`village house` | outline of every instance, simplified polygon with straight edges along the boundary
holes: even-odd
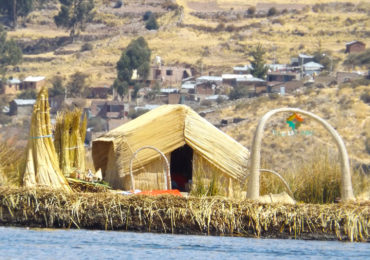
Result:
[[[184,82],[181,86],[181,88],[180,93],[183,94],[193,94],[195,93],[195,89],[196,83],[195,81],[188,81]]]
[[[176,88],[162,88],[159,95],[156,95],[155,101],[159,103],[166,104],[179,104],[181,95],[179,92],[181,92]]]
[[[336,80],[338,84],[344,83],[345,82],[349,82],[355,80],[360,79],[364,77],[364,75],[354,72],[337,72],[336,76]]]
[[[281,72],[288,71],[288,66],[285,64],[268,64],[269,72]]]
[[[94,87],[88,88],[88,93],[87,98],[94,99],[106,99],[108,96],[110,88],[106,86],[103,87]]]
[[[125,111],[125,107],[122,101],[92,101],[91,103],[90,112],[90,116],[93,117],[100,117],[106,119],[121,119],[128,116],[128,111]]]
[[[31,89],[37,91],[37,92],[41,90],[41,89],[45,84],[45,77],[41,76],[28,76],[22,81],[20,89],[22,90],[26,90]]]
[[[294,72],[268,72],[267,75],[267,81],[272,82],[272,81],[281,82],[286,82],[294,80],[300,80],[300,73]]]
[[[29,116],[32,114],[33,108],[34,103],[35,105],[36,100],[32,99],[15,99],[9,103],[9,109],[10,107],[9,115],[12,116],[14,115],[19,116]]]
[[[271,93],[281,93],[279,94],[284,95],[287,93],[292,93],[296,92],[301,88],[303,87],[303,82],[301,81],[295,80],[291,80],[293,81],[275,83],[268,86],[268,92]]]
[[[324,67],[324,66],[318,63],[312,61],[304,64],[303,63],[302,69],[303,67],[303,73],[306,75],[317,75],[321,72]]]
[[[210,96],[208,95],[213,95],[215,92],[216,85],[209,82],[202,82],[204,83],[199,83],[195,85],[195,94],[199,95]]]
[[[222,85],[223,81],[223,78],[219,76],[201,76],[196,79],[196,83],[198,84],[201,83],[208,82],[212,84],[215,84],[217,86]]]
[[[242,66],[237,66],[233,67],[233,74],[250,74],[250,70],[253,68],[249,65],[246,65]]]
[[[298,57],[295,57],[291,58],[291,66],[293,67],[297,67],[301,66],[306,63],[314,61],[314,56],[310,55],[303,54],[299,54]]]
[[[157,65],[159,66],[152,66],[150,69],[149,77],[148,78],[151,82],[155,81],[159,81],[163,85],[177,85],[181,84],[182,80],[188,78],[192,76],[191,70],[183,67]]]
[[[346,49],[345,53],[356,53],[364,51],[366,48],[366,44],[360,41],[352,41],[347,43],[346,44]]]
[[[234,87],[239,86],[246,87],[248,88],[249,96],[254,96],[262,93],[267,92],[267,85],[265,80],[253,77],[251,74],[244,75],[232,74],[223,74],[222,77],[223,83],[224,85],[228,85]]]
[[[254,76],[249,75],[249,77],[245,78],[239,78],[236,80],[237,84],[237,86],[240,86],[247,87],[248,91],[250,97],[262,94],[267,92],[267,83],[265,80],[253,77]]]
[[[12,94],[18,94],[20,91],[20,87],[21,81],[18,79],[14,78],[6,81],[6,82],[2,87],[0,95],[1,94],[7,94],[5,95]]]

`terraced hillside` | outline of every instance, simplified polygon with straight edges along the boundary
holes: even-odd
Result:
[[[370,21],[369,16],[370,4],[365,1],[340,1],[326,0],[302,1],[282,0],[276,1],[266,0],[262,3],[258,1],[226,0],[211,1],[199,0],[148,0],[142,1],[126,0],[120,8],[114,8],[116,1],[96,0],[95,17],[92,23],[88,24],[85,31],[73,42],[68,38],[69,32],[55,26],[52,18],[60,10],[57,0],[51,0],[43,9],[34,11],[23,20],[20,27],[15,31],[9,31],[8,36],[17,40],[21,45],[25,54],[23,63],[8,76],[44,75],[49,78],[56,74],[67,76],[77,71],[89,73],[91,85],[111,85],[115,75],[115,66],[122,51],[133,38],[144,35],[152,51],[152,58],[158,54],[166,64],[184,64],[203,71],[226,72],[230,71],[232,66],[248,63],[248,50],[257,43],[262,43],[267,50],[268,62],[289,62],[290,57],[299,53],[311,53],[319,48],[331,54],[333,58],[339,62],[345,58],[344,49],[345,43],[354,40],[361,40],[369,45],[370,33]],[[151,11],[158,16],[159,30],[146,30],[142,16],[147,11]],[[93,46],[85,51],[82,46],[88,42]],[[255,9],[253,14],[249,14],[248,9]]]

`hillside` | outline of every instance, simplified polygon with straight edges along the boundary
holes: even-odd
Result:
[[[259,120],[264,114],[273,109],[287,107],[299,108],[316,114],[329,122],[338,132],[344,140],[353,166],[370,165],[370,106],[363,101],[364,93],[369,93],[369,86],[360,86],[353,88],[348,86],[337,88],[338,87],[311,90],[307,90],[303,93],[293,96],[282,97],[278,96],[272,97],[265,96],[257,98],[240,100],[223,105],[207,117],[212,121],[217,123],[223,119],[234,118],[242,118],[246,120],[220,128],[250,149],[253,136]],[[313,120],[303,116],[304,121],[298,130],[305,133],[294,136],[281,136],[282,133],[287,133],[290,129],[285,119],[292,113],[276,114],[270,119],[265,128],[262,149],[262,160],[266,166],[275,170],[284,172],[299,168],[302,164],[310,162],[317,155],[325,155],[326,151],[336,159],[338,154],[337,148],[331,137],[323,127]]]
[[[15,31],[9,31],[8,36],[17,40],[24,49],[24,62],[8,76],[23,77],[29,75],[45,75],[48,79],[57,74],[67,77],[78,70],[90,74],[90,82],[92,86],[111,85],[116,75],[115,66],[122,51],[132,39],[142,36],[146,38],[152,51],[152,58],[157,55],[161,56],[165,64],[184,64],[205,72],[229,72],[232,66],[248,63],[248,50],[257,43],[262,43],[267,50],[267,58],[269,62],[275,61],[280,63],[289,62],[290,57],[302,53],[311,53],[319,48],[332,56],[334,60],[340,63],[345,57],[344,51],[345,43],[357,39],[370,44],[370,21],[369,16],[370,4],[358,1],[348,1],[316,0],[309,3],[302,1],[283,0],[275,1],[267,0],[262,3],[258,1],[222,0],[215,1],[193,0],[179,0],[175,3],[165,0],[150,0],[142,1],[126,0],[121,8],[114,8],[115,1],[95,0],[95,18],[75,42],[68,40],[69,32],[55,26],[53,16],[57,14],[59,7],[56,0],[52,0],[42,9],[33,12],[20,22],[21,26]],[[151,11],[157,15],[160,28],[152,31],[146,30],[141,16],[147,11]],[[82,46],[87,42],[92,45],[92,50],[81,51]],[[266,14],[273,6],[277,13],[267,17]],[[255,15],[248,15],[249,7],[255,7]]]

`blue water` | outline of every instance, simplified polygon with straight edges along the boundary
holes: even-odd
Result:
[[[152,259],[256,259],[370,259],[370,243],[350,243],[327,241],[312,241],[242,238],[238,237],[225,237],[177,235],[104,231],[34,229],[0,227],[0,259]]]

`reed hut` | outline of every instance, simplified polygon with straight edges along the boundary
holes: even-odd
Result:
[[[129,190],[131,186],[130,175],[130,161],[134,153],[143,146],[152,146],[164,153],[170,164],[171,179],[172,188],[176,188],[182,191],[188,191],[190,187],[201,184],[205,186],[217,180],[218,186],[222,194],[230,196],[236,195],[236,188],[246,175],[249,150],[218,129],[187,106],[181,105],[163,105],[101,136],[92,142],[92,155],[95,168],[102,170],[104,180],[108,182],[113,188]],[[163,189],[163,182],[164,162],[159,153],[150,149],[145,149],[136,154],[136,158],[133,162],[132,170],[135,181],[135,189],[148,190]]]

